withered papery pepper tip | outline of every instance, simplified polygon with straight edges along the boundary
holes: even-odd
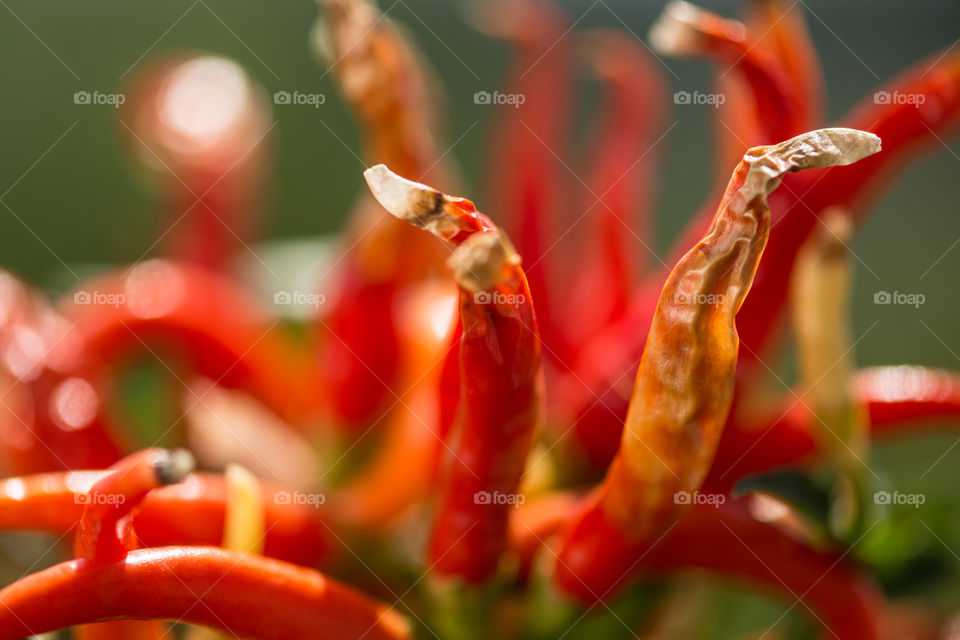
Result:
[[[439,212],[442,205],[443,198],[440,192],[425,185],[402,177],[393,172],[383,164],[379,164],[365,170],[364,176],[373,195],[382,206],[395,217],[418,225],[426,217]]]
[[[760,170],[770,179],[778,177],[784,173],[810,169],[849,165],[881,150],[881,142],[879,137],[871,133],[854,129],[838,128],[819,129],[807,132],[772,146],[757,147],[748,151],[743,159],[751,165],[751,171]]]
[[[444,208],[447,198],[442,193],[426,185],[401,177],[382,164],[366,169],[364,176],[375,199],[391,214],[401,220],[431,232],[443,239],[448,239],[462,229],[455,216],[448,215]]]

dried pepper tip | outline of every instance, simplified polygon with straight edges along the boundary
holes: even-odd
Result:
[[[159,449],[150,463],[153,468],[159,483],[163,485],[176,484],[182,482],[195,468],[195,461],[193,456],[187,449]]]
[[[682,0],[667,3],[661,15],[650,29],[648,40],[654,50],[666,55],[677,56],[686,56],[695,55],[701,52],[701,30],[698,25],[716,21],[716,25],[722,28],[728,38],[733,41],[743,41],[746,36],[746,27],[737,20],[722,20],[710,13]]]
[[[448,260],[448,265],[454,273],[455,280],[460,287],[474,293],[490,289],[507,279],[512,271],[511,267],[517,267],[521,261],[519,256],[500,233],[494,232],[473,234],[457,248]]]
[[[846,128],[827,128],[807,132],[775,145],[752,148],[744,156],[743,160],[750,168],[739,193],[744,197],[743,206],[758,195],[764,197],[776,189],[783,174],[804,170],[849,165],[881,150],[881,139],[872,133]]]
[[[475,208],[468,200],[448,196],[426,185],[403,178],[390,170],[383,163],[365,170],[364,176],[373,195],[386,210],[399,219],[426,230],[443,239],[454,244],[460,244],[465,238],[456,239],[461,232],[473,233],[485,230],[477,218],[471,218],[470,213],[476,214]]]

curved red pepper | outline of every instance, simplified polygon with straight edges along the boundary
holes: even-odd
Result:
[[[756,46],[741,23],[723,18],[685,2],[675,2],[667,5],[661,18],[651,30],[650,38],[654,47],[670,55],[708,55],[726,68],[725,75],[733,71],[739,74],[749,87],[753,104],[753,114],[748,120],[755,124],[761,139],[746,138],[736,141],[733,148],[739,150],[732,159],[738,158],[744,147],[785,139],[797,134],[801,123],[796,105],[801,100],[794,94],[795,88],[775,57],[764,49]],[[736,96],[723,94],[729,100]]]
[[[191,455],[183,450],[147,449],[126,457],[108,469],[106,474],[95,482],[88,492],[77,496],[83,505],[76,547],[78,556],[97,562],[110,562],[122,559],[133,544],[130,521],[123,521],[142,501],[149,492],[157,487],[181,482],[192,470],[194,462]]]
[[[144,497],[133,517],[134,530],[140,545],[147,547],[178,545],[218,545],[223,537],[226,508],[226,490],[222,476],[200,473],[190,475],[184,482],[155,489]],[[0,480],[0,530],[44,531],[63,535],[80,521],[84,507],[84,497],[95,484],[109,475],[109,471],[76,471],[51,473]],[[328,510],[291,501],[292,492],[275,486],[263,485],[264,492],[272,498],[265,501],[265,555],[304,566],[316,566],[329,563],[336,549]]]
[[[227,387],[239,387],[249,392],[290,423],[301,424],[320,409],[321,399],[312,361],[269,320],[262,306],[232,281],[207,269],[184,263],[157,260],[142,263],[127,271],[108,274],[84,283],[84,289],[65,302],[62,312],[75,327],[84,356],[79,366],[95,370],[107,363],[114,367],[127,355],[149,348],[171,348],[190,363],[191,373],[208,377]],[[94,295],[100,300],[116,300],[115,304],[89,303],[86,297]]]
[[[440,574],[459,576],[478,583],[494,574],[505,544],[508,514],[516,498],[527,454],[540,417],[541,388],[540,343],[532,298],[519,259],[489,220],[468,200],[446,196],[428,187],[402,179],[381,165],[365,172],[373,194],[390,213],[412,224],[430,231],[456,248],[450,260],[460,292],[460,368],[461,392],[452,455],[444,478],[439,507],[428,548],[429,565]]]
[[[771,234],[769,250],[770,260],[760,267],[755,288],[758,295],[745,305],[742,314],[741,336],[748,349],[744,350],[744,375],[756,368],[756,359],[767,354],[786,303],[787,281],[792,263],[800,246],[817,223],[817,215],[831,205],[841,206],[850,211],[856,221],[861,220],[879,194],[917,153],[938,145],[938,139],[947,139],[960,129],[960,53],[949,52],[936,55],[914,66],[877,90],[924,96],[924,103],[917,106],[910,104],[877,103],[872,95],[841,121],[844,126],[859,127],[874,133],[884,139],[884,150],[847,171],[828,170],[821,176],[812,177],[799,175],[785,178],[783,187],[771,200],[771,208],[781,213]]]
[[[119,618],[162,619],[205,625],[232,634],[260,640],[312,640],[318,637],[342,640],[364,637],[370,640],[399,640],[411,637],[407,623],[394,611],[319,573],[272,559],[210,547],[166,547],[132,551],[121,561],[105,563],[81,559],[63,563],[25,577],[0,591],[0,640],[13,640],[74,625]]]

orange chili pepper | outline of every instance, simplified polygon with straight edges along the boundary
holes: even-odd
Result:
[[[563,574],[589,573],[592,558],[582,550],[599,548],[610,531],[634,543],[655,537],[685,512],[685,505],[674,500],[677,492],[695,492],[700,488],[712,462],[732,402],[739,344],[734,319],[748,292],[768,237],[770,221],[766,198],[786,172],[852,163],[879,150],[878,137],[851,129],[827,129],[806,133],[781,143],[749,150],[734,172],[709,233],[679,261],[664,286],[641,361],[619,451],[599,491],[565,535],[558,570]]]

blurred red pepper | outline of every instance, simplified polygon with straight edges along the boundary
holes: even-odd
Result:
[[[329,269],[338,286],[326,293],[330,315],[317,318],[313,328],[320,348],[319,363],[323,387],[331,402],[334,418],[362,434],[376,425],[391,402],[403,368],[401,339],[396,330],[397,310],[407,288],[442,271],[443,255],[439,247],[403,223],[385,216],[367,197],[358,203],[342,245],[341,258]],[[348,104],[364,127],[366,154],[370,164],[385,162],[404,174],[445,184],[451,171],[436,147],[433,135],[433,88],[414,49],[388,22],[373,3],[366,0],[323,0],[324,21],[317,35],[317,45],[324,54]]]

